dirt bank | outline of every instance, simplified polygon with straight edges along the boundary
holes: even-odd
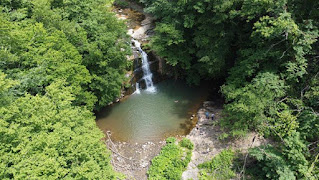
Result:
[[[107,146],[112,152],[112,158],[111,162],[116,171],[120,172],[126,175],[129,180],[135,179],[138,180],[146,180],[147,176],[146,174],[148,169],[150,165],[151,160],[157,155],[158,155],[162,146],[165,145],[165,140],[161,141],[141,143],[114,142],[108,138],[105,142]],[[110,132],[107,132],[110,138]]]
[[[219,103],[211,101],[207,101],[203,103],[203,107],[199,109],[198,114],[198,121],[195,128],[185,137],[189,138],[194,144],[194,149],[192,153],[192,157],[187,169],[182,175],[183,180],[189,180],[187,179],[197,180],[199,171],[197,166],[202,163],[210,160],[216,155],[224,149],[229,148],[237,149],[242,152],[246,152],[248,148],[258,146],[267,143],[267,141],[259,136],[255,133],[249,133],[245,138],[234,140],[224,141],[220,141],[218,137],[223,133],[223,132],[217,124],[221,117],[222,107],[222,103]],[[214,120],[206,119],[205,113],[207,112],[216,114]],[[255,138],[254,142],[252,143],[254,136]]]
[[[190,179],[197,180],[199,171],[197,166],[202,163],[209,160],[224,149],[231,147],[245,153],[248,148],[258,146],[267,143],[267,141],[259,136],[255,133],[249,133],[246,138],[224,141],[220,141],[218,138],[223,132],[217,124],[221,117],[222,107],[222,103],[218,101],[212,102],[207,100],[199,110],[197,114],[198,120],[196,125],[186,137],[190,139],[194,144],[194,149],[192,153],[192,159],[182,177],[186,180]],[[165,139],[151,142],[141,143],[113,142],[111,139],[111,132],[107,131],[107,136],[106,145],[112,152],[112,158],[111,162],[115,169],[116,170],[126,175],[128,180],[134,179],[139,180],[143,180],[147,179],[147,171],[150,167],[151,161],[154,157],[158,155],[161,149],[165,144]],[[215,116],[214,120],[206,119],[205,112],[214,113]],[[175,138],[181,139],[184,136],[179,136]],[[255,137],[254,144],[251,140]]]

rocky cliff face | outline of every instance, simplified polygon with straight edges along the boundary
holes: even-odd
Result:
[[[156,52],[149,50],[146,46],[150,39],[154,33],[155,24],[152,16],[144,12],[142,7],[135,3],[127,1],[128,5],[127,8],[115,7],[114,11],[119,19],[125,20],[128,28],[128,35],[133,39],[137,40],[142,44],[142,48],[148,55],[149,63],[151,71],[153,74],[153,82],[156,83],[161,81],[166,78],[170,75],[169,73],[172,67],[166,64],[165,60],[156,55]],[[141,88],[145,88],[145,82],[142,78],[143,76],[142,63],[140,54],[136,48],[132,45],[132,55],[127,57],[128,61],[133,61],[133,67],[131,71],[126,75],[130,79],[128,83],[132,85],[124,89],[126,95],[130,94],[134,92],[136,87],[135,86],[136,82],[138,82]]]

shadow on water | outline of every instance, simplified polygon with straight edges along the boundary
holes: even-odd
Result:
[[[119,141],[139,142],[143,142],[161,139],[174,135],[187,135],[196,123],[196,117],[192,120],[189,118],[198,111],[203,101],[207,99],[209,93],[210,83],[204,83],[204,85],[196,87],[189,87],[182,81],[166,80],[156,85],[157,91],[156,93],[152,94],[142,91],[141,94],[136,94],[132,95],[122,102],[106,108],[97,114],[97,124],[102,131],[111,130],[113,139]]]
[[[114,104],[111,105],[106,107],[102,109],[98,112],[96,113],[96,117],[97,119],[101,119],[101,118],[109,116],[112,112],[112,111]]]
[[[188,86],[185,82],[178,80],[169,80],[171,81],[166,81],[165,80],[164,85],[168,87],[164,92],[163,91],[165,97],[166,96],[170,99],[174,99],[176,105],[174,109],[173,108],[171,114],[176,114],[180,117],[191,116],[199,108],[198,104],[202,102],[207,98],[209,86],[205,85],[197,86]],[[188,107],[187,111],[185,113],[185,107]]]

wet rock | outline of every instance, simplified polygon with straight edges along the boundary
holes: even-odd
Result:
[[[206,101],[203,103],[203,107],[205,107],[205,108],[213,106],[215,103],[212,101]]]
[[[144,168],[148,166],[148,162],[144,161],[139,165]]]
[[[155,27],[154,22],[153,24],[153,20],[150,16],[146,16],[146,17],[141,23],[141,27],[140,27],[134,31],[135,32],[131,35],[134,39],[141,40],[146,40],[152,35],[153,35],[152,31]]]
[[[133,36],[131,35],[135,32],[134,31],[133,29],[129,29],[127,33],[128,35]]]
[[[130,77],[130,75],[131,74],[127,73],[125,75],[126,78]]]

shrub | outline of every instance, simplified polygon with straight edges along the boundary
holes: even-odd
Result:
[[[235,155],[234,151],[230,149],[228,149],[222,151],[212,159],[212,160],[199,165],[198,167],[200,170],[200,175],[199,179],[201,180],[216,179],[222,179],[224,180],[233,178],[235,175],[235,173],[232,168]]]
[[[193,146],[189,140],[188,141],[183,139],[179,144],[175,144],[176,140],[176,139],[171,137],[166,139],[166,143],[167,143],[162,149],[159,155],[155,157],[152,161],[151,167],[150,168],[147,173],[149,177],[150,180],[163,180],[167,179],[172,180],[180,180],[182,175],[183,171],[185,171],[187,166],[191,159],[191,153],[192,155],[191,149],[187,148],[185,148],[180,144],[184,144],[190,147],[194,147]],[[181,142],[184,141],[184,143]]]
[[[120,7],[121,8],[125,8],[129,7],[129,3],[123,0],[115,0],[114,3],[114,5]]]
[[[183,147],[184,147],[190,150],[193,150],[194,146],[192,142],[188,139],[187,138],[183,138],[179,143],[180,146]]]
[[[173,137],[170,137],[166,139],[166,144],[174,144],[176,141],[177,140]]]

